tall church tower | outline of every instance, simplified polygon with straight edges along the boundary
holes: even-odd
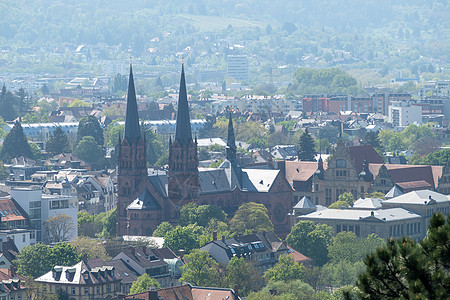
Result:
[[[199,176],[198,165],[197,140],[193,141],[189,113],[189,107],[187,99],[186,84],[185,79],[184,66],[183,64],[181,75],[176,126],[175,139],[169,141],[169,161],[168,196],[174,203],[181,206],[187,203],[198,200],[199,192]]]
[[[119,137],[118,158],[118,198],[116,232],[119,236],[128,234],[127,213],[126,207],[142,192],[145,185],[145,181],[147,176],[147,160],[145,140],[141,135],[139,122],[138,111],[132,68],[130,63],[130,70],[128,90],[126,116],[124,136],[121,141]]]

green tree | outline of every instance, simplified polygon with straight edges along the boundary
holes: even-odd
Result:
[[[269,269],[265,272],[264,277],[266,280],[279,281],[287,282],[293,280],[302,280],[304,277],[306,271],[304,266],[300,265],[296,262],[294,260],[290,254],[285,254],[280,256],[278,261],[275,266]]]
[[[297,146],[298,150],[298,159],[304,161],[315,161],[315,157],[317,154],[317,152],[315,148],[315,144],[314,140],[309,133],[305,131],[301,136]]]
[[[94,237],[102,231],[102,224],[99,222],[95,222],[94,217],[94,215],[92,215],[85,211],[81,211],[79,212],[78,213],[78,234],[81,236],[91,237],[93,238]]]
[[[17,104],[18,103],[20,99],[10,92],[5,89],[2,93],[0,97],[0,115],[3,119],[7,121],[11,121],[15,119],[18,116],[17,111],[18,111]]]
[[[261,291],[249,294],[249,296],[245,299],[250,300],[274,300],[272,299],[279,300],[323,300],[328,298],[323,298],[323,294],[318,298],[313,288],[309,285],[305,283],[300,280],[293,280],[288,282],[278,281],[269,281],[268,283]],[[274,292],[277,295],[273,295]]]
[[[40,161],[41,159],[42,161],[43,156],[41,148],[35,143],[31,143],[29,144],[31,149],[34,160]]]
[[[347,201],[337,200],[339,201],[334,202],[330,205],[327,207],[330,209],[340,209],[342,207],[351,207],[348,203]]]
[[[11,130],[6,137],[3,143],[3,146],[0,152],[0,160],[5,162],[9,162],[13,158],[22,156],[33,159],[34,158],[32,152],[31,148],[23,132],[23,128],[19,122],[16,122]]]
[[[364,271],[364,264],[362,261],[352,262],[345,260],[342,260],[325,264],[322,268],[322,277],[327,286],[331,288],[340,287],[347,285],[354,285],[358,278],[358,275]]]
[[[125,125],[121,125],[116,123],[111,123],[107,128],[105,132],[105,142],[107,147],[113,147],[119,144],[119,136],[123,137],[124,129]]]
[[[85,161],[89,163],[95,163],[100,161],[104,156],[102,147],[95,141],[94,137],[90,136],[84,136],[78,144],[75,150],[75,154],[80,158]]]
[[[70,147],[68,138],[66,134],[59,125],[54,131],[52,135],[49,138],[46,143],[46,148],[47,152],[51,153],[51,155],[54,155],[62,153],[66,153],[70,151]]]
[[[69,243],[76,248],[76,250],[81,258],[85,253],[89,259],[99,258],[105,261],[111,259],[106,252],[106,250],[102,240],[95,239],[85,236],[79,236]]]
[[[252,264],[246,261],[244,258],[232,257],[228,264],[226,268],[226,276],[225,280],[228,287],[233,288],[238,285],[239,289],[239,295],[244,296],[248,295],[252,291],[256,291],[259,287],[259,282],[261,278],[258,271],[254,268]]]
[[[144,292],[150,290],[150,288],[156,289],[160,289],[161,287],[157,280],[149,276],[148,274],[144,273],[144,274],[138,277],[136,281],[134,281],[130,289],[130,291],[129,295],[131,295]]]
[[[39,244],[30,245],[23,248],[19,253],[14,263],[17,268],[18,273],[23,276],[31,276],[32,278],[36,278],[42,275],[51,270],[52,266],[52,261],[50,260],[51,252],[50,248],[42,243],[37,243]]]
[[[200,226],[206,227],[211,219],[215,219],[219,221],[226,221],[226,215],[223,210],[216,206],[212,205],[198,205],[194,203],[190,203],[183,206],[180,212],[180,216],[178,222],[180,226],[185,226],[189,224],[193,224],[196,223]]]
[[[169,222],[165,221],[165,222],[160,223],[155,230],[152,235],[152,236],[157,237],[164,237],[166,234],[168,232],[174,229],[174,228]]]
[[[269,218],[267,208],[262,204],[257,203],[253,202],[249,202],[244,204],[239,207],[234,216],[229,223],[231,232],[249,233],[256,232],[269,231],[273,231],[273,225]]]
[[[104,144],[104,139],[103,130],[100,124],[95,116],[89,115],[91,116],[83,117],[80,121],[78,126],[77,135],[77,144],[84,138],[82,137],[91,136],[92,136],[97,144],[101,146],[105,145]]]
[[[102,225],[102,229],[101,231],[97,236],[100,238],[107,239],[116,236],[116,227],[117,211],[117,207],[114,207],[114,208],[106,212],[101,213],[99,214],[95,217],[96,221],[97,222],[98,222]]]
[[[164,145],[162,137],[158,135],[150,128],[146,130],[145,129],[146,141],[147,151],[147,155],[148,161],[151,166],[155,166],[156,163],[161,156],[167,151]]]
[[[164,238],[164,246],[169,248],[175,251],[184,250],[189,253],[194,249],[199,248],[199,237],[202,233],[203,228],[195,224],[190,224],[184,227],[178,226],[171,230],[167,232]]]
[[[299,221],[292,229],[286,240],[289,245],[301,253],[313,259],[316,265],[322,265],[326,263],[328,254],[328,246],[332,243],[333,230],[330,226],[323,224],[315,224],[311,221]]]
[[[189,254],[185,256],[186,264],[181,267],[182,271],[182,275],[179,282],[185,283],[183,282],[189,283],[195,286],[216,286],[219,282],[218,271],[219,265],[210,256],[208,252],[195,249]]]
[[[341,201],[345,202],[350,206],[352,206],[355,200],[353,194],[349,193],[350,192],[346,192],[342,194],[340,194],[338,200]]]
[[[61,266],[72,266],[79,262],[81,258],[77,251],[75,247],[68,243],[58,243],[50,249],[50,254],[49,258],[51,266],[52,267],[56,265]]]
[[[9,169],[5,167],[3,161],[0,161],[0,181],[4,181],[8,178],[10,174],[8,170]]]
[[[360,299],[396,299],[400,298],[407,299],[448,299],[450,295],[450,275],[448,271],[450,267],[450,216],[444,217],[442,213],[432,215],[427,235],[418,245],[412,238],[404,237],[400,240],[394,239],[388,240],[385,246],[379,248],[373,253],[367,255],[364,261],[366,269],[359,277],[357,285],[361,292]]]

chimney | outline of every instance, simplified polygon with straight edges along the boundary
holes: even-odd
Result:
[[[145,254],[147,249],[145,245],[142,246],[142,250]]]
[[[135,248],[131,246],[129,247],[129,251],[131,251],[132,255],[135,255]]]
[[[222,242],[225,242],[225,235],[222,235]]]
[[[235,299],[239,299],[239,296],[238,285],[235,285],[234,288],[235,295]]]
[[[179,250],[181,261],[183,259],[185,252],[185,250],[181,249]]]
[[[9,271],[10,272],[8,272],[11,277],[15,277],[16,275],[15,269],[13,264],[12,266],[11,264]]]
[[[217,231],[213,231],[213,241],[216,241],[217,239]]]
[[[149,293],[149,298],[147,299],[152,300],[159,300],[158,293],[156,290],[150,290]]]

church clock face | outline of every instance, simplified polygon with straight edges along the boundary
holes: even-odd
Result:
[[[337,159],[336,162],[336,167],[339,168],[346,168],[346,160],[344,159]]]
[[[278,203],[275,207],[274,214],[274,218],[277,222],[281,223],[285,220],[286,214],[284,207],[281,203]]]

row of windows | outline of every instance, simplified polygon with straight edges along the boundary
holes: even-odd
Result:
[[[410,223],[406,224],[406,235],[410,235],[417,234],[421,232],[421,224],[420,222],[416,222],[414,223]],[[389,226],[389,235],[392,236],[403,236],[405,233],[404,228],[404,224],[400,224],[402,225],[395,225]]]
[[[350,225],[345,224],[341,225],[337,225],[336,228],[336,232],[338,233],[342,231],[354,232],[356,236],[360,237],[360,226],[358,225]]]
[[[95,289],[95,294],[100,295],[98,294],[102,294],[105,290],[106,293],[110,293],[114,290],[116,292],[120,291],[120,288],[118,283],[113,284],[108,284],[103,286],[104,288],[105,286],[104,290],[101,286],[96,286]],[[56,292],[59,288],[63,288],[64,289],[63,287],[59,287],[56,285],[49,285],[49,292]],[[72,287],[70,291],[71,295],[77,295],[77,290],[78,288],[81,293],[81,288],[77,287]],[[90,289],[89,287],[83,287],[84,295],[89,295],[91,294]],[[47,292],[47,285],[44,284],[42,287],[42,292]]]

